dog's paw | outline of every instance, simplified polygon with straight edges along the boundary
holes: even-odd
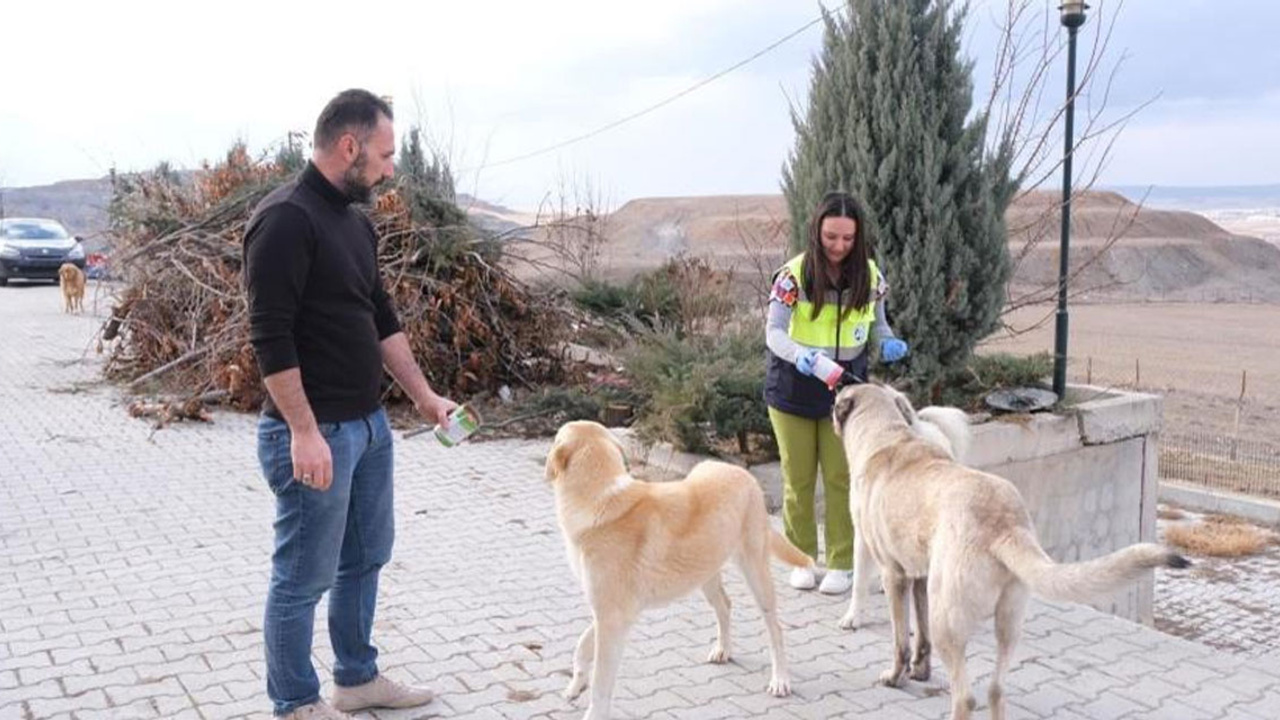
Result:
[[[903,667],[894,666],[881,673],[878,680],[881,685],[896,688],[901,687],[905,679],[906,674]]]
[[[910,679],[923,682],[929,680],[931,676],[931,663],[913,664],[909,674]]]
[[[723,664],[729,662],[730,658],[729,650],[717,643],[711,650],[708,656],[708,662],[714,664]]]
[[[567,700],[572,700],[578,697],[587,686],[587,681],[584,673],[575,673],[569,684],[561,695]]]
[[[856,614],[849,611],[839,619],[839,627],[844,630],[852,631],[857,629],[858,625]]]
[[[785,697],[791,695],[791,687],[789,677],[775,675],[771,680],[767,689],[768,694],[774,697]]]

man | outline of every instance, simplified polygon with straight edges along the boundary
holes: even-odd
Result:
[[[444,424],[455,403],[433,392],[415,361],[381,280],[376,255],[377,238],[370,220],[351,203],[369,200],[375,187],[393,177],[395,142],[392,110],[385,101],[361,89],[338,94],[322,111],[316,125],[312,160],[298,177],[269,194],[255,210],[246,230],[244,254],[251,339],[269,397],[258,427],[258,455],[266,480],[276,497],[275,544],[264,625],[269,693],[276,715],[288,718],[350,718],[346,713],[370,707],[413,707],[431,702],[431,690],[406,686],[379,675],[371,636],[379,570],[389,560],[393,541],[392,437],[379,396],[384,364],[427,420]],[[310,659],[316,603],[329,591],[329,632],[335,656],[332,706],[319,699],[319,681]]]

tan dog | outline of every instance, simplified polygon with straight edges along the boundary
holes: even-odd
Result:
[[[731,559],[739,566],[764,617],[769,634],[772,675],[767,691],[777,697],[791,693],[769,562],[770,554],[792,566],[811,567],[814,561],[770,527],[763,494],[753,475],[739,467],[711,460],[698,464],[682,482],[648,483],[628,476],[622,447],[606,427],[592,422],[569,422],[559,429],[546,463],[546,476],[555,491],[558,518],[571,564],[581,581],[594,618],[577,643],[572,678],[563,695],[572,700],[590,684],[593,688],[585,720],[603,720],[610,715],[613,688],[627,634],[643,609],[667,604],[701,588],[717,615],[717,639],[708,661],[721,664],[730,660],[730,602],[721,584],[721,568]]]
[[[968,414],[958,408],[931,406],[916,411],[910,420],[909,429],[913,434],[943,450],[950,459],[963,464],[970,443]],[[866,545],[859,543],[855,535],[855,545],[852,590],[849,608],[839,622],[841,629],[852,630],[858,626],[861,607],[865,606],[875,572]],[[927,606],[927,587],[925,578],[911,580],[911,587],[920,626],[928,625],[924,613]],[[910,677],[916,680],[928,680],[931,669],[926,657],[914,663]],[[897,390],[889,386],[883,386],[894,398],[896,403],[900,401],[909,407],[909,400]],[[851,495],[851,506],[856,496]]]
[[[64,313],[81,312],[85,289],[86,281],[84,273],[75,265],[71,263],[65,263],[60,266],[58,273],[60,286],[64,301]]]
[[[967,720],[974,704],[966,671],[965,646],[976,625],[994,614],[997,657],[988,695],[993,719],[1005,718],[1001,680],[1017,642],[1030,592],[1052,600],[1082,602],[1102,596],[1139,578],[1152,567],[1187,567],[1187,559],[1158,544],[1137,544],[1090,561],[1057,565],[1040,547],[1028,512],[1016,488],[1003,478],[964,467],[952,460],[948,453],[910,428],[918,419],[906,398],[878,385],[860,385],[844,389],[837,397],[832,415],[848,456],[852,483],[850,501],[857,533],[854,552],[874,559],[882,573],[894,634],[893,664],[880,678],[885,685],[898,686],[904,681],[908,664],[907,588],[913,579],[927,578],[927,597],[919,588],[913,593],[917,606],[917,635],[910,657],[913,675],[927,675],[931,641],[951,675],[952,719]]]

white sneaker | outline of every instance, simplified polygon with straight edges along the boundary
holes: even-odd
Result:
[[[829,570],[826,573],[818,589],[818,591],[824,594],[837,595],[845,593],[850,590],[852,583],[852,571],[846,570]]]
[[[341,711],[352,712],[369,708],[392,708],[396,709],[416,707],[430,703],[434,697],[434,693],[426,688],[409,686],[389,679],[380,674],[372,680],[362,685],[349,687],[335,686],[332,700],[333,706]]]
[[[276,720],[355,720],[352,716],[334,709],[322,700],[297,708],[288,714]]]
[[[817,584],[817,580],[813,569],[808,567],[799,567],[793,569],[789,578],[789,583],[791,587],[801,590],[813,590]]]

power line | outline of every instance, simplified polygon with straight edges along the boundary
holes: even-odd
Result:
[[[462,172],[498,167],[522,161],[553,152],[592,138],[654,112],[700,89],[763,56],[821,22],[826,16],[825,14],[810,21],[742,60],[653,105],[582,134],[536,150],[477,167],[463,169]]]

